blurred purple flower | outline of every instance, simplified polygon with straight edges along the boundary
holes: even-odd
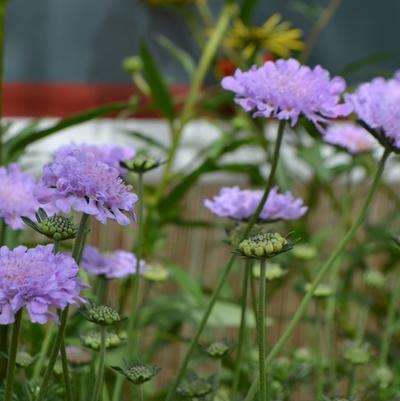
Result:
[[[386,80],[382,78],[376,78],[370,82],[360,85],[355,93],[346,96],[347,100],[353,104],[355,112],[362,121],[369,127],[377,131],[377,139],[385,146],[390,145],[400,150],[400,81],[395,79]]]
[[[78,276],[79,269],[72,257],[61,253],[54,254],[51,245],[28,249],[22,245],[12,250],[4,246],[0,248],[0,264],[1,268],[0,283],[0,324],[12,324],[15,319],[15,314],[22,308],[26,306],[31,322],[43,324],[52,319],[58,322],[58,316],[49,308],[63,309],[68,305],[84,301],[79,295],[83,287]]]
[[[22,215],[30,218],[34,218],[35,212],[38,208],[39,204],[35,198],[33,193],[36,186],[37,185],[33,177],[27,173],[22,172],[17,164],[10,164],[9,166],[0,168],[0,217],[4,219],[5,223],[13,229],[20,229],[26,227],[21,218]]]
[[[60,211],[64,213],[69,213],[71,209],[92,215],[101,223],[105,223],[107,219],[115,220],[122,225],[129,224],[130,220],[123,212],[128,212],[134,218],[133,209],[138,197],[130,192],[131,186],[126,184],[120,176],[117,169],[101,161],[91,152],[83,151],[76,148],[64,153],[63,158],[57,157],[44,167],[42,178],[36,193],[37,198],[41,204],[53,207],[54,211]]]
[[[355,154],[372,150],[376,144],[376,142],[369,132],[365,129],[353,122],[337,122],[329,126],[323,136],[324,141],[333,145],[339,146],[349,151],[350,153]]]
[[[243,72],[238,68],[233,76],[225,77],[222,81],[223,88],[232,91],[236,94],[235,102],[248,112],[253,111],[253,117],[271,117],[281,120],[290,120],[293,127],[302,115],[314,122],[318,128],[322,129],[320,123],[327,123],[330,119],[348,115],[352,110],[351,105],[344,103],[340,103],[340,98],[346,87],[345,81],[340,77],[331,78],[328,71],[324,69],[319,65],[312,69],[307,66],[301,65],[296,59],[280,59],[275,62],[269,61],[259,68],[253,66],[249,71]]]
[[[119,170],[121,175],[126,175],[127,170],[121,167],[120,162],[125,161],[132,159],[135,155],[135,149],[131,147],[122,147],[111,144],[94,145],[92,144],[75,144],[73,143],[69,145],[62,146],[57,150],[55,156],[55,160],[61,160],[69,154],[74,150],[77,149],[83,152],[91,153],[95,156],[97,160],[105,163]]]
[[[121,250],[118,250],[112,253],[108,253],[102,254],[96,247],[90,246],[85,246],[81,263],[83,268],[90,274],[103,276],[108,279],[119,278],[124,278],[135,273],[136,269],[137,258],[133,253]],[[143,260],[140,263],[140,270],[145,269],[145,264]]]
[[[238,186],[232,187],[225,187],[221,189],[219,195],[215,196],[212,200],[206,199],[204,203],[205,207],[215,214],[221,217],[227,217],[237,220],[248,220],[255,212],[263,194],[262,191],[254,190],[241,190]],[[303,200],[299,198],[295,198],[292,193],[288,191],[282,194],[278,193],[276,186],[271,191],[264,206],[260,215],[260,220],[264,221],[287,220],[294,220],[299,218],[305,214],[308,208],[303,205]]]
[[[396,79],[400,81],[400,70],[399,70],[395,72],[394,77]]]

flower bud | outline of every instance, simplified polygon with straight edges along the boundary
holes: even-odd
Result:
[[[131,382],[136,385],[140,385],[152,379],[156,375],[158,374],[161,369],[160,367],[138,363],[128,366],[124,369],[117,367],[112,368],[126,377]]]
[[[181,397],[191,399],[195,399],[204,397],[210,393],[213,388],[211,384],[208,380],[201,378],[194,374],[192,374],[178,387],[177,392]]]
[[[266,266],[266,280],[269,281],[273,281],[278,279],[284,276],[286,273],[279,264],[275,263],[267,263]],[[260,271],[261,269],[260,264],[256,264],[253,268],[253,276],[256,278],[260,278]]]
[[[226,356],[232,348],[230,343],[226,340],[221,340],[223,341],[216,341],[205,347],[204,346],[205,351],[211,358],[220,359]]]
[[[364,345],[354,345],[350,346],[345,350],[344,357],[347,361],[354,365],[362,365],[368,363],[370,359],[370,355],[368,346]]]
[[[124,320],[120,315],[115,309],[108,305],[97,305],[91,304],[85,307],[81,312],[87,320],[99,325],[106,326],[114,325],[119,323]]]
[[[384,389],[388,387],[394,379],[394,375],[392,370],[385,366],[382,366],[377,368],[374,372],[374,378],[380,388]]]
[[[239,244],[238,249],[239,253],[246,257],[259,259],[270,258],[288,250],[292,248],[291,247],[287,240],[278,233],[263,233],[246,239]]]
[[[143,174],[160,166],[162,163],[158,160],[151,156],[142,153],[135,156],[137,157],[130,160],[121,162],[120,165],[130,171]]]
[[[16,357],[16,361],[15,361],[17,366],[22,368],[26,368],[30,366],[34,362],[34,358],[28,353],[23,351],[21,351],[17,353]]]
[[[123,68],[127,73],[132,74],[140,73],[143,69],[143,63],[141,57],[137,56],[132,56],[124,59],[122,64]]]
[[[79,366],[83,366],[89,364],[91,360],[91,353],[86,350],[80,347],[76,346],[67,346],[66,349],[66,355],[68,362],[72,365],[77,367]]]
[[[100,350],[101,344],[101,332],[91,332],[82,337],[82,344],[86,347],[96,351]],[[115,333],[111,333],[107,332],[106,334],[105,345],[106,349],[110,349],[119,347],[122,342],[119,336]]]
[[[320,299],[329,297],[329,296],[333,295],[333,292],[332,287],[326,284],[319,284],[314,291],[313,296],[314,298],[318,298]],[[309,292],[311,289],[312,285],[311,283],[307,283],[305,287],[305,292]]]
[[[40,208],[36,214],[37,223],[33,221],[26,217],[22,217],[22,220],[29,226],[36,231],[47,237],[57,241],[72,239],[76,237],[78,230],[78,226],[73,222],[72,218],[60,215],[48,217],[45,211]]]
[[[375,270],[369,270],[364,273],[363,278],[366,285],[372,288],[378,289],[380,288],[384,288],[386,284],[386,276],[379,271]]]
[[[158,263],[154,264],[147,264],[145,269],[142,274],[142,277],[148,281],[156,283],[164,282],[168,279],[169,275],[169,273],[167,269],[162,265]]]

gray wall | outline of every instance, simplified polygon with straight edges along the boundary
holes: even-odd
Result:
[[[10,0],[7,17],[5,76],[8,81],[37,82],[52,82],[56,81],[121,83],[130,81],[121,69],[121,59],[136,52],[140,36],[151,42],[151,46],[162,63],[164,71],[177,82],[184,83],[185,77],[172,59],[158,47],[154,40],[155,34],[159,32],[178,42],[184,48],[196,56],[197,50],[181,17],[172,12],[147,7],[142,0]],[[339,71],[345,66],[363,57],[376,53],[387,52],[391,54],[390,59],[377,63],[349,76],[350,82],[365,79],[382,71],[390,72],[400,66],[399,38],[400,34],[400,0],[343,0],[342,6],[333,22],[323,34],[310,63],[320,63],[334,71]],[[304,18],[288,10],[289,0],[259,0],[254,22],[262,22],[273,12],[280,11],[306,30],[309,25]],[[221,0],[210,0],[217,11]],[[326,0],[319,0],[319,4],[326,4]]]

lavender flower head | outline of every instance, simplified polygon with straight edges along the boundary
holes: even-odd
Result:
[[[355,123],[351,122],[337,122],[339,123],[334,123],[328,127],[323,137],[324,141],[333,145],[336,145],[341,147],[353,154],[370,151],[374,148],[376,142],[369,132]]]
[[[394,147],[400,151],[400,80],[393,79],[387,80],[380,78],[376,78],[370,82],[360,85],[356,92],[347,96],[348,101],[353,104],[355,112],[362,121],[370,128],[376,131],[376,138],[385,146]]]
[[[117,169],[101,161],[91,152],[74,148],[64,152],[62,157],[57,157],[44,167],[42,178],[36,193],[37,198],[41,204],[51,206],[55,211],[60,211],[64,213],[69,213],[71,209],[94,216],[100,223],[105,223],[107,219],[115,220],[122,225],[129,224],[130,220],[123,212],[128,212],[133,217],[133,208],[138,196],[130,192],[132,186],[125,184]]]
[[[135,274],[136,270],[137,259],[134,254],[123,250],[118,250],[112,253],[103,254],[95,247],[91,246],[87,246],[84,248],[81,265],[90,274],[103,276],[108,279],[119,278],[124,278],[130,275]],[[144,270],[145,264],[143,260],[140,263],[140,271]]]
[[[55,155],[55,159],[61,160],[69,154],[75,149],[79,150],[83,152],[92,153],[96,158],[96,159],[109,165],[114,168],[118,169],[121,175],[126,175],[127,170],[121,167],[120,162],[126,161],[132,159],[135,155],[135,149],[131,147],[122,147],[110,144],[95,145],[87,144],[73,144],[62,146],[57,150]]]
[[[21,171],[19,166],[16,164],[10,164],[9,166],[0,168],[0,217],[4,219],[5,223],[13,229],[20,229],[25,226],[21,218],[23,215],[34,219],[35,213],[39,205],[33,194],[36,184],[34,178],[30,175]]]
[[[226,77],[222,80],[223,88],[236,93],[235,102],[248,112],[252,111],[254,117],[271,117],[281,120],[290,120],[293,127],[301,115],[314,122],[318,128],[322,130],[320,123],[327,123],[330,119],[348,115],[353,110],[348,103],[340,103],[340,98],[346,87],[345,81],[340,77],[331,78],[328,71],[318,65],[314,68],[302,65],[295,59],[281,59],[274,62],[269,61],[259,68],[254,66],[248,71],[244,72],[237,68],[234,76]]]
[[[219,195],[215,196],[212,200],[206,199],[204,203],[205,207],[215,214],[221,217],[227,217],[236,220],[244,221],[250,219],[255,212],[261,200],[263,193],[258,190],[242,190],[237,186],[232,187],[225,187],[221,189]],[[303,200],[299,198],[295,198],[292,193],[288,191],[282,194],[278,193],[276,186],[271,191],[264,206],[260,215],[260,220],[265,222],[279,220],[294,220],[299,218],[305,214],[308,208],[303,204]]]
[[[78,295],[83,287],[78,276],[79,269],[72,257],[61,253],[54,254],[51,245],[28,249],[22,245],[12,250],[4,246],[0,248],[0,324],[6,325],[14,322],[16,313],[26,306],[31,322],[43,324],[52,319],[58,322],[58,317],[50,308],[63,309],[68,305],[77,303],[84,300]]]

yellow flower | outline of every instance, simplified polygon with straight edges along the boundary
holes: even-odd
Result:
[[[266,50],[271,52],[280,57],[288,57],[291,51],[295,50],[299,51],[304,48],[304,44],[301,39],[302,31],[296,28],[292,28],[291,22],[283,21],[280,14],[273,14],[262,26],[246,26],[239,18],[235,21],[231,30],[224,42],[224,46],[228,49],[233,50],[241,50],[241,55],[246,59],[252,57],[258,50]]]

